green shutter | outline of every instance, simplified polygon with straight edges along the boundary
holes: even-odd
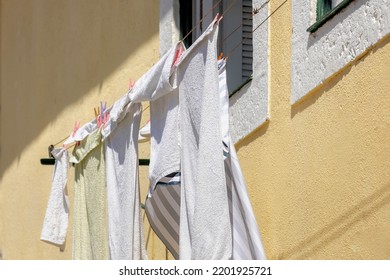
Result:
[[[318,0],[317,3],[317,21],[318,21],[324,17],[327,13],[331,11],[332,7],[332,0]]]

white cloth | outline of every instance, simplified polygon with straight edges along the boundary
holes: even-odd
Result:
[[[217,60],[217,49],[218,25],[215,19],[206,30],[182,56],[177,66],[177,80],[179,87],[181,147],[181,183],[180,244],[180,259],[230,259],[232,255],[232,235],[229,212],[228,196],[226,185],[223,155],[223,149],[221,140],[219,90]]]
[[[242,172],[239,163],[235,148],[230,136],[229,129],[229,101],[228,90],[226,80],[226,62],[223,60],[219,62],[219,87],[221,114],[221,134],[222,140],[227,146],[227,156],[225,159],[225,168],[227,185],[230,199],[231,218],[233,231],[233,260],[247,260],[251,259],[262,260],[266,258],[257,223],[251,204]]]
[[[179,50],[185,47],[180,43],[173,47],[161,58],[157,64],[138,80],[129,94],[129,98],[134,102],[150,101],[150,106],[151,146],[151,151],[149,169],[149,173],[150,185],[152,189],[160,179],[171,173],[180,171],[180,156],[178,106],[179,100],[177,86],[170,83],[170,77],[175,68],[173,64],[176,55]]]
[[[138,135],[141,117],[141,104],[137,103],[130,103],[123,107],[124,103],[123,98],[113,105],[113,111],[115,111],[115,119],[110,119],[101,132],[104,138],[105,150],[107,193],[108,219],[109,242],[110,258],[117,260],[134,260],[147,259],[143,229],[143,223],[141,214],[140,203],[138,164]]]
[[[177,54],[184,47],[180,43],[169,50],[166,55],[136,83],[129,97],[133,102],[151,101],[151,140],[150,185],[152,193],[156,183],[169,174],[181,171],[182,176],[180,218],[180,259],[229,259],[232,255],[232,241],[227,191],[224,171],[223,152],[220,136],[217,55],[217,45],[218,27],[214,20],[201,37],[183,55],[178,64],[174,65]]]
[[[68,153],[66,149],[58,148],[51,151],[55,159],[55,165],[52,178],[52,184],[51,191],[45,216],[40,239],[58,245],[63,245],[66,239],[69,216],[69,202],[66,189],[69,165],[68,162]]]

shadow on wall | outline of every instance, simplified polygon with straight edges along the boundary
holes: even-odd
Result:
[[[55,120],[62,110],[79,100],[94,87],[99,86],[99,94],[108,94],[101,92],[104,79],[122,64],[127,58],[144,44],[154,35],[158,33],[159,19],[159,2],[154,1],[90,0],[85,1],[69,0],[55,1],[41,0],[39,1],[0,1],[1,23],[1,65],[0,134],[1,160],[0,179],[11,163],[20,157],[24,149],[39,136],[41,132]],[[69,129],[78,116],[69,116]],[[135,68],[144,66],[133,65]]]
[[[359,203],[342,214],[332,222],[328,224],[309,237],[301,241],[295,246],[284,252],[277,257],[280,259],[309,259],[313,257],[313,255],[324,248],[333,241],[347,233],[354,225],[360,222],[364,222],[368,217],[373,215],[382,208],[390,204],[390,185],[388,185],[379,189],[370,196],[364,199]],[[383,244],[382,250],[387,250],[387,257],[389,252],[388,244]],[[385,256],[386,252],[382,255]]]
[[[298,102],[292,105],[291,110],[291,118],[293,118],[299,113],[303,112],[307,108],[316,103],[319,98],[325,93],[328,92],[351,71],[352,67],[356,66],[367,57],[367,54],[374,53],[385,46],[390,42],[390,35],[385,37],[354,60],[337,73],[330,77],[325,81],[317,87],[315,88]]]

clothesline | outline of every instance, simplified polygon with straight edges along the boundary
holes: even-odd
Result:
[[[220,0],[214,4],[213,7],[209,9],[206,13],[193,27],[180,41],[184,41],[208,15],[220,4],[222,0]],[[286,0],[282,3],[273,11],[257,26],[252,30],[251,34],[252,34],[260,27],[278,10],[289,0]],[[236,52],[241,44],[243,43],[244,39],[243,39],[225,56],[226,60]],[[272,0],[267,0],[258,8],[253,9],[252,15],[257,15],[261,9],[262,9]],[[222,14],[221,16],[221,20],[223,20],[223,18],[232,8],[237,1],[238,0],[234,0]],[[242,23],[237,27],[229,34],[221,41],[224,42],[244,24]],[[53,145],[54,146],[56,146],[61,143],[68,139],[69,135],[68,135]],[[150,106],[148,105],[141,111],[143,112],[147,110]],[[74,146],[76,144],[73,144],[69,146],[66,148],[68,149]]]
[[[271,16],[285,4],[288,0],[286,0],[282,3],[273,11],[255,28],[252,30],[251,34],[252,34],[268,20]],[[228,57],[232,55],[239,47],[243,42],[244,40],[243,38],[233,49],[227,56]],[[259,9],[262,9],[265,5],[271,1],[272,0],[269,0],[263,4]],[[236,31],[233,31],[232,33],[228,35],[228,37],[233,33]],[[237,28],[237,29],[242,26],[242,24]],[[224,40],[227,39],[226,37]],[[257,12],[258,14],[258,11]]]
[[[170,74],[172,65],[182,44],[175,45],[139,80],[139,84],[133,89],[131,99],[128,93],[116,101],[110,110],[111,115],[107,125],[96,131],[95,120],[76,130],[79,135],[72,136],[71,141],[81,141],[69,159],[68,152],[62,148],[54,149],[52,154],[57,159],[52,178],[52,186],[41,235],[41,240],[61,245],[66,241],[69,219],[67,188],[69,162],[75,166],[74,186],[72,255],[74,259],[147,259],[145,238],[141,213],[137,142],[141,117],[141,102],[151,101],[151,124],[154,128],[152,137],[162,141],[151,141],[151,165],[149,169],[150,188],[145,203],[145,209],[150,225],[159,237],[177,259],[228,259],[241,260],[266,258],[259,230],[229,131],[229,102],[226,78],[226,61],[217,61],[218,21],[216,17],[190,49],[184,53],[181,62],[175,69],[178,79],[172,83]],[[210,58],[205,62],[204,57]]]

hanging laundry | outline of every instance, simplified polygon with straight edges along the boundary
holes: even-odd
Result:
[[[151,186],[155,186],[159,179],[169,174],[180,170],[179,130],[178,115],[178,89],[170,83],[171,70],[176,50],[185,47],[180,43],[173,47],[161,58],[157,64],[153,67],[137,81],[129,95],[129,99],[135,102],[150,101],[150,112],[151,147],[151,157],[149,167],[149,177]]]
[[[105,162],[104,158],[101,131],[95,130],[81,141],[79,146],[75,146],[70,162],[75,164],[74,206],[73,233],[73,258],[86,260],[91,259],[101,259],[99,260],[109,259],[107,220],[106,182],[105,169]]]
[[[150,190],[149,199],[155,191],[168,192],[156,197],[171,201],[176,191],[180,189],[181,205],[178,211],[177,203],[174,208],[163,213],[171,212],[169,216],[161,215],[160,209],[163,204],[168,210],[169,204],[151,200],[146,206],[149,216],[158,215],[161,219],[150,219],[152,225],[154,221],[159,224],[161,233],[174,243],[178,239],[179,245],[175,244],[170,247],[179,248],[179,259],[230,259],[232,254],[232,243],[230,221],[222,151],[222,144],[220,140],[219,107],[218,95],[209,92],[218,92],[218,74],[216,52],[216,43],[218,31],[218,27],[215,20],[205,32],[182,57],[176,64],[176,55],[179,49],[184,47],[180,43],[172,48],[163,58],[136,83],[129,98],[135,102],[150,100],[151,116],[151,137]],[[181,188],[162,188],[164,180],[172,174],[177,174],[181,172]],[[178,213],[180,214],[179,234],[176,233],[176,229]]]
[[[180,236],[180,259],[230,259],[232,255],[232,240],[230,219],[223,158],[223,150],[220,131],[218,84],[217,51],[218,24],[215,19],[206,30],[182,56],[177,68],[177,78],[179,86],[181,146],[181,203]]]
[[[140,135],[141,101],[150,101],[150,112],[151,156],[149,170],[150,187],[146,202],[146,213],[153,229],[177,259],[266,259],[258,228],[233,143],[230,137],[228,111],[229,105],[224,61],[217,62],[218,19],[215,19],[187,51],[181,42],[169,50],[156,65],[135,83],[134,87],[110,108],[101,107],[105,114],[85,125],[73,133],[64,143],[80,142],[74,149],[70,162],[75,164],[75,180],[73,242],[73,259],[147,259],[140,206],[138,168],[138,143]],[[68,212],[62,210],[59,202],[65,195],[64,190],[66,183],[64,167],[65,153],[58,151],[55,164],[62,172],[55,170],[52,191],[48,207],[53,210],[53,217],[47,213],[41,238],[63,243],[66,233]]]
[[[105,157],[97,157],[105,163],[106,168],[99,167],[99,180],[99,184],[105,182],[107,193],[107,217],[106,231],[108,235],[109,259],[147,259],[143,229],[143,223],[140,206],[138,171],[138,145],[133,136],[138,134],[141,115],[141,104],[129,103],[128,95],[126,94],[111,107],[104,111],[110,113],[110,117],[101,130]],[[100,134],[96,134],[99,129],[97,118],[84,125],[68,138],[69,143],[77,141],[89,141],[88,138],[96,140],[86,148],[80,152],[81,156],[88,154],[99,141],[95,138]],[[79,195],[75,194],[75,215],[79,216],[79,221],[85,220],[82,215],[77,214],[87,203],[80,194],[80,188],[77,188],[78,183],[76,180],[75,190]],[[81,234],[81,229],[74,228],[74,251],[80,251],[82,240],[88,240],[87,236]],[[73,157],[71,162],[77,162],[86,160]],[[81,166],[77,172],[81,172],[85,166]],[[91,258],[87,255],[83,255],[85,259]],[[81,254],[74,252],[74,257]],[[84,177],[80,182],[83,186]],[[93,182],[87,185],[92,186]],[[90,230],[90,235],[94,235]]]
[[[180,176],[181,172],[175,172],[164,177],[158,182],[153,191],[151,190],[148,195],[145,204],[145,210],[150,224],[157,235],[167,247],[174,257],[175,259],[179,259],[180,215]]]
[[[110,258],[117,260],[138,260],[147,259],[143,228],[143,222],[141,214],[138,169],[138,138],[141,116],[141,103],[130,103],[125,106],[126,96],[114,104],[112,111],[115,115],[115,119],[110,119],[102,131],[104,139],[106,166],[107,190],[108,222],[109,244]]]
[[[200,92],[198,83],[204,85],[204,81],[199,81],[200,73],[195,74],[189,81],[194,81],[195,85],[191,86],[185,85],[185,88],[191,88],[190,92],[182,91],[188,95],[180,96],[179,106],[183,106],[183,100],[188,97],[194,99],[189,107],[193,110],[187,127],[197,125],[201,127],[201,121],[194,119],[199,114],[212,111],[204,109],[200,104],[219,103],[219,110],[218,121],[214,118],[214,124],[204,127],[213,127],[215,131],[219,131],[215,123],[220,122],[220,141],[223,145],[221,151],[224,161],[223,173],[225,177],[227,191],[232,243],[231,259],[266,259],[257,224],[248,195],[246,187],[229,131],[229,119],[228,115],[229,105],[226,78],[226,62],[222,59],[218,66],[218,87],[219,97],[212,101],[204,102],[195,95]],[[192,170],[179,172],[173,172],[160,179],[155,186],[151,185],[151,189],[146,201],[146,212],[151,225],[155,232],[169,249],[175,258],[184,258],[180,251],[183,247],[183,243],[180,228],[183,213],[180,209],[182,193],[184,189],[182,181],[186,174],[194,175],[194,162],[189,162]],[[185,59],[186,54],[174,66],[178,65],[177,73],[180,73],[180,62]],[[201,69],[192,58],[188,58],[190,63],[195,64],[194,68]],[[192,48],[196,48],[199,39],[186,53],[190,53]],[[179,89],[183,86],[182,81],[177,81]],[[200,142],[195,136],[196,141],[191,141],[198,146]],[[199,210],[199,202],[194,206],[195,211]],[[213,198],[213,192],[208,189],[208,195]],[[204,219],[207,215],[198,216],[198,220]],[[181,137],[182,144],[184,141],[185,137]],[[190,147],[184,143],[182,147]],[[208,78],[212,75],[205,74]],[[169,59],[166,65],[170,65]],[[216,107],[213,112],[217,112]],[[186,127],[184,123],[181,127]],[[200,132],[196,136],[200,137]],[[195,156],[190,159],[195,160]],[[209,94],[214,91],[210,90]]]
[[[63,148],[58,148],[51,151],[55,159],[55,164],[52,179],[52,184],[51,191],[45,216],[40,239],[58,245],[63,245],[65,242],[67,233],[69,217],[69,201],[66,187],[67,183],[69,166],[68,161],[69,159],[67,150]]]
[[[261,260],[266,259],[266,257],[255,217],[251,204],[242,172],[239,163],[235,148],[230,136],[229,127],[229,98],[226,77],[226,61],[222,59],[218,62],[219,74],[219,89],[221,114],[220,118],[221,122],[221,136],[224,147],[226,180],[229,196],[230,211],[233,233],[233,254],[232,259],[237,260]]]
[[[168,188],[159,188],[160,182],[163,182],[165,177],[180,172],[179,111],[179,93],[176,85],[170,83],[171,75],[175,75],[175,68],[174,61],[177,55],[184,47],[181,42],[174,46],[144,75],[135,84],[128,98],[135,102],[150,101],[150,111],[151,155],[149,169],[150,188],[148,197],[150,197],[154,191],[167,191],[163,198],[164,204],[160,201],[146,200],[146,211],[150,223],[153,229],[162,241],[166,239],[165,243],[176,258],[179,258],[178,254],[179,250],[179,224],[180,207],[177,201],[180,197],[180,188],[172,189],[173,185]],[[156,194],[155,198],[163,197]]]

